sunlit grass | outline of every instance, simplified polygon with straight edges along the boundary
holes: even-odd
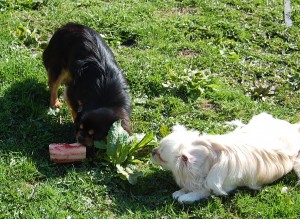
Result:
[[[0,1],[0,152],[0,218],[192,218],[299,218],[300,193],[296,185],[296,175],[292,173],[259,191],[251,191],[243,188],[227,197],[215,197],[190,205],[180,205],[171,198],[171,193],[178,189],[170,174],[153,165],[147,157],[138,167],[145,173],[134,187],[116,177],[114,169],[104,161],[88,161],[77,164],[56,165],[49,161],[48,144],[56,142],[75,142],[75,137],[69,110],[65,103],[57,115],[48,115],[49,92],[47,86],[47,76],[41,60],[42,51],[56,28],[69,21],[79,22],[98,30],[112,49],[128,81],[133,102],[132,121],[134,132],[153,132],[161,139],[160,128],[180,123],[207,133],[225,133],[228,129],[224,122],[239,118],[246,122],[254,115],[265,110],[277,117],[293,122],[300,122],[300,97],[299,93],[300,65],[300,40],[299,36],[300,14],[300,0],[292,1],[294,27],[288,28],[284,25],[282,1],[196,0],[139,1],[135,0],[101,1],[92,0],[70,1],[54,0]],[[288,186],[288,192],[281,195],[281,189]]]

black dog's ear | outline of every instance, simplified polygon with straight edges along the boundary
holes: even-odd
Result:
[[[111,124],[116,121],[119,120],[121,120],[121,124],[124,130],[125,130],[129,133],[127,134],[132,134],[131,126],[130,121],[130,115],[124,108],[120,107],[114,107],[112,108],[102,108],[102,111],[104,111],[108,114],[106,114],[106,118],[111,121]]]

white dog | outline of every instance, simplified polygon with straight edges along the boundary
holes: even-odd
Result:
[[[177,183],[181,189],[173,193],[173,198],[182,203],[190,203],[209,196],[212,192],[217,195],[225,195],[239,186],[246,186],[252,189],[259,189],[262,185],[270,183],[278,179],[294,169],[299,177],[300,173],[300,158],[297,158],[300,150],[300,124],[291,124],[287,121],[276,119],[266,113],[262,113],[252,118],[248,124],[240,127],[233,131],[223,135],[201,135],[196,131],[189,131],[184,127],[179,125],[173,126],[173,132],[161,140],[158,148],[153,149],[152,157],[152,161],[166,169],[171,170]]]

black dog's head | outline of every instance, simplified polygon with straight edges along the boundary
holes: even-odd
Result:
[[[131,133],[130,124],[130,119],[128,114],[126,111],[119,108],[113,108],[104,107],[86,112],[81,112],[77,117],[75,121],[76,129],[76,137],[78,142],[86,146],[93,146],[94,141],[104,140],[106,137],[110,128],[114,122],[118,120],[122,120],[122,127],[129,133]]]

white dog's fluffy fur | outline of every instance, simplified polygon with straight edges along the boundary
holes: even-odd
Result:
[[[300,160],[298,156],[300,148],[300,124],[291,124],[287,121],[276,119],[265,112],[253,117],[247,125],[243,125],[235,130],[223,135],[199,135],[199,132],[193,130],[189,131],[183,126],[177,125],[173,127],[173,132],[161,140],[158,148],[153,149],[152,161],[166,169],[172,171],[176,181],[181,189],[173,193],[173,198],[181,202],[193,202],[206,197],[210,196],[211,192],[217,195],[225,195],[239,186],[246,186],[252,189],[258,189],[265,184],[271,183],[288,173],[294,168],[298,176],[300,175]]]

